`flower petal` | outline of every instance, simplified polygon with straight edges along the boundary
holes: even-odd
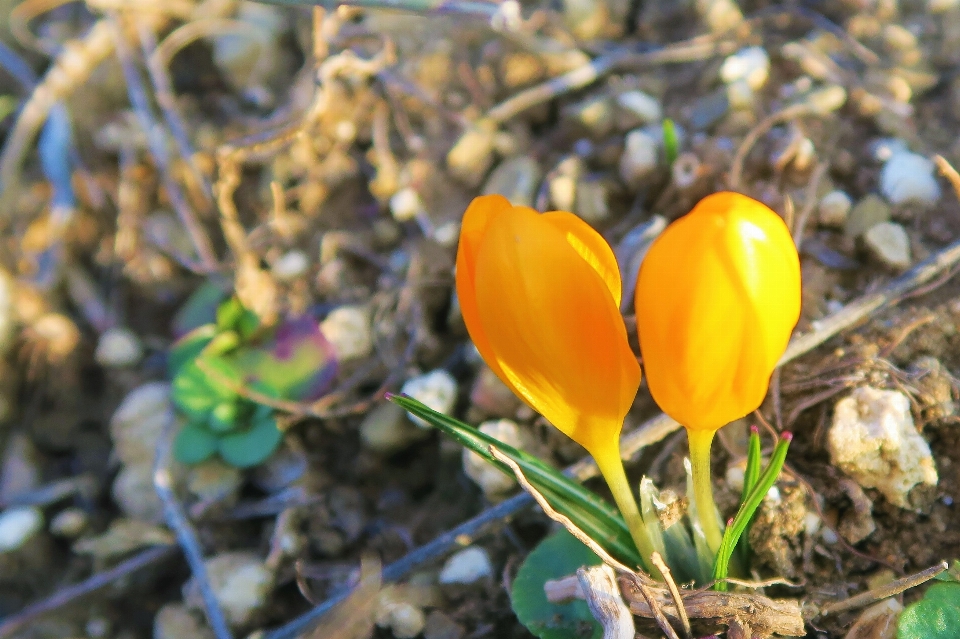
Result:
[[[553,425],[589,449],[609,445],[612,427],[618,435],[624,417],[631,405],[640,380],[640,368],[628,344],[625,327],[606,280],[574,248],[561,228],[530,209],[515,207],[510,215],[497,217],[496,224],[489,224],[477,250],[474,277],[477,316],[486,340],[495,353],[502,378],[533,408],[543,414]]]
[[[513,207],[509,201],[501,195],[494,194],[476,197],[468,207],[462,219],[456,263],[456,289],[462,315],[471,338],[484,360],[504,382],[506,377],[497,362],[497,358],[484,331],[477,307],[475,286],[477,255],[482,239],[495,220],[502,215],[509,214]]]
[[[692,212],[676,221],[654,242],[641,267],[636,296],[638,330],[650,392],[662,410],[690,429],[715,429],[758,408],[765,396],[772,371],[784,351],[800,311],[800,281],[799,260],[785,223],[765,206],[737,193],[720,193],[704,199]]]
[[[566,240],[574,249],[598,274],[603,279],[615,301],[615,305],[619,308],[622,294],[622,286],[620,273],[613,250],[600,234],[581,219],[572,213],[561,211],[554,211],[543,214],[542,218],[563,233]]]

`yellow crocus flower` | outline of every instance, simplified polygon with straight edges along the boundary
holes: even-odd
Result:
[[[772,371],[785,350],[800,313],[801,291],[799,256],[786,224],[774,211],[757,201],[738,193],[722,192],[703,198],[690,213],[673,222],[653,243],[641,266],[635,297],[638,335],[650,392],[661,409],[684,426],[689,436],[699,520],[714,551],[721,543],[717,518],[703,511],[714,508],[710,489],[709,460],[710,446],[716,429],[757,409],[766,395]]]

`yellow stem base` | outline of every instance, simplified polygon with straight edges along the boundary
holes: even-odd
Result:
[[[707,544],[715,556],[722,542],[722,533],[716,513],[716,508],[713,495],[711,473],[711,445],[715,434],[715,430],[687,430],[696,505],[696,515],[706,538]]]

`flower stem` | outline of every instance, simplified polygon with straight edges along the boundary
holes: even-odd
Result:
[[[654,548],[627,479],[618,447],[611,451],[598,451],[592,453],[622,515],[644,562],[644,568],[656,578],[660,578],[660,573],[652,563],[650,559],[655,549]]]
[[[715,430],[699,430],[687,429],[696,507],[696,515],[711,551],[716,554],[722,542],[722,533],[716,511],[713,495],[711,475],[711,446]]]

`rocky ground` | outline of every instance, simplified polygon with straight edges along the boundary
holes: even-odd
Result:
[[[817,617],[817,608],[957,557],[960,540],[960,438],[955,371],[960,371],[960,287],[955,280],[960,207],[948,167],[958,165],[960,4],[947,0],[847,0],[831,3],[570,1],[559,3],[400,2],[397,12],[366,5],[322,11],[233,0],[51,3],[0,0],[0,174],[0,351],[0,637],[223,637],[366,636],[438,639],[529,636],[512,613],[506,586],[550,523],[530,507],[411,560],[407,554],[514,494],[516,484],[465,457],[460,446],[416,425],[382,394],[402,391],[566,467],[584,452],[522,405],[482,363],[469,343],[452,290],[459,217],[477,193],[502,193],[518,204],[573,211],[611,241],[629,289],[643,249],[662,227],[710,192],[732,188],[762,200],[785,217],[802,253],[804,300],[798,335],[819,335],[779,370],[760,414],[722,430],[713,463],[720,507],[733,509],[742,482],[746,426],[760,421],[796,434],[785,472],[753,531],[759,579],[784,577],[796,585],[768,587],[766,594],[803,601],[809,637],[892,637],[848,633],[861,609]],[[320,399],[282,405],[282,447],[261,466],[242,470],[215,459],[191,466],[170,460],[170,443],[184,420],[172,407],[168,364],[171,344],[190,325],[186,301],[210,282],[232,290],[263,318],[313,317],[330,349],[331,378]],[[639,451],[627,470],[683,493],[683,438],[674,432]],[[359,582],[359,591],[312,635],[300,616]],[[659,414],[642,386],[627,431]],[[924,592],[921,586],[895,599],[887,618]],[[223,621],[204,615],[215,598]]]

